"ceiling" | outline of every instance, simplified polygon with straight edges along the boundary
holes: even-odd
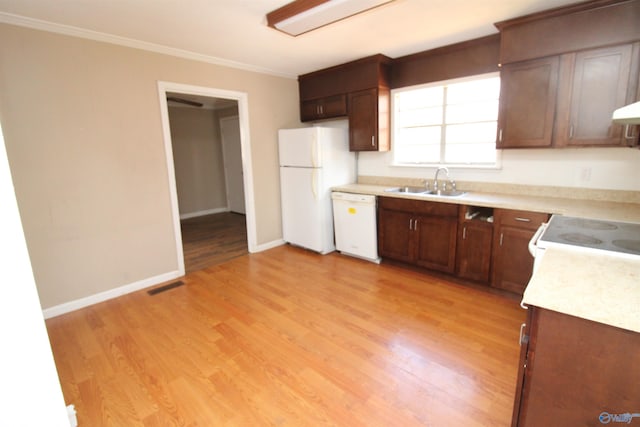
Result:
[[[169,53],[271,74],[291,77],[374,54],[381,53],[393,58],[487,35],[498,32],[492,23],[576,2],[572,0],[398,0],[296,37],[290,36],[266,26],[265,15],[291,0],[0,0],[0,21],[81,36]]]

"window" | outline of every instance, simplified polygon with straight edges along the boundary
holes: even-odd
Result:
[[[394,165],[429,165],[436,164],[459,165],[495,166],[497,158],[496,141],[500,81],[498,72],[472,77],[394,90],[392,95],[393,121],[393,141]]]

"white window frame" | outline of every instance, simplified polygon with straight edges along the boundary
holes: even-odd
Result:
[[[442,152],[443,154],[443,146],[441,146],[440,162],[410,163],[400,162],[396,160],[396,156],[395,147],[397,146],[396,125],[395,121],[396,117],[395,95],[396,93],[422,89],[430,87],[447,85],[493,77],[500,77],[500,72],[493,72],[489,73],[481,74],[461,78],[451,79],[404,87],[391,90],[391,145],[392,157],[391,166],[398,167],[418,168],[446,166],[450,168],[479,169],[501,169],[502,151],[496,148],[496,156],[495,163],[491,164],[469,163],[448,163],[443,161]]]

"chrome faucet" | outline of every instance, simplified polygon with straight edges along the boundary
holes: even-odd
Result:
[[[440,167],[436,170],[433,187],[434,191],[440,191],[438,184],[438,177],[440,172],[443,171],[444,171],[448,179],[449,179],[449,171],[447,167]]]

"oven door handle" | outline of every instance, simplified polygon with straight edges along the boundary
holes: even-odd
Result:
[[[531,255],[535,258],[537,250],[537,242],[541,235],[547,227],[547,223],[542,223],[538,229],[530,240],[528,245],[528,249]]]

